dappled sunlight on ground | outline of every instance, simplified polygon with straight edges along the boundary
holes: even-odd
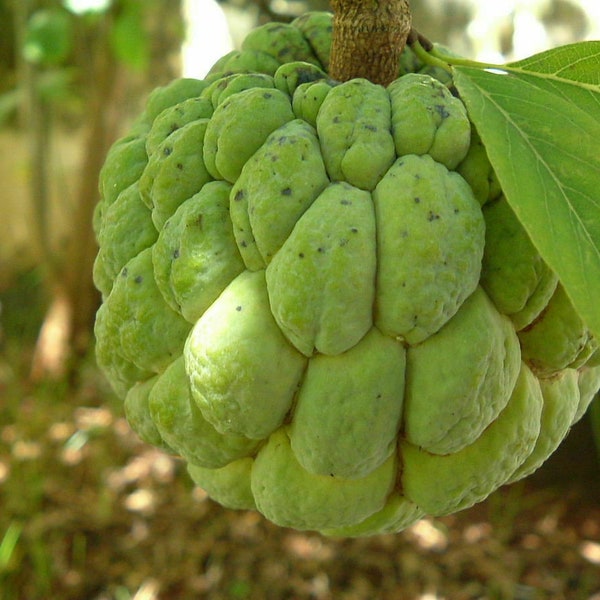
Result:
[[[194,598],[235,599],[289,598],[327,600],[365,600],[519,598],[523,600],[584,598],[598,600],[600,585],[600,503],[584,475],[559,473],[555,485],[528,483],[505,488],[480,505],[450,517],[422,520],[402,533],[355,540],[332,540],[313,533],[277,528],[253,512],[236,512],[222,509],[191,485],[182,462],[140,442],[126,423],[120,406],[91,362],[82,367],[74,389],[58,382],[33,385],[21,382],[18,367],[0,364],[0,389],[5,400],[0,410],[0,575],[2,600],[33,600],[40,598],[107,600],[171,600]]]

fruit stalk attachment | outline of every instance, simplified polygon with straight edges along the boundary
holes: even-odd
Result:
[[[331,5],[334,11],[333,34],[330,67],[330,76],[339,81],[345,81],[355,78],[366,78],[372,82],[386,86],[398,77],[399,58],[411,29],[411,14],[408,0],[332,0]]]

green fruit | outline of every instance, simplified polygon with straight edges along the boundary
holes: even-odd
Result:
[[[586,366],[578,370],[579,402],[572,421],[572,425],[578,422],[584,415],[600,389],[600,366]]]
[[[131,426],[136,432],[142,441],[159,447],[169,452],[173,451],[168,445],[159,431],[155,421],[150,412],[149,403],[149,395],[159,376],[155,376],[143,381],[141,381],[132,386],[127,393],[124,400],[124,412],[127,420]]]
[[[263,52],[275,58],[280,64],[291,63],[297,61],[318,64],[318,60],[314,55],[310,44],[299,28],[291,24],[271,22],[256,28],[248,34],[242,43],[242,50],[253,50]]]
[[[427,513],[433,515],[445,515],[468,507],[482,500],[510,478],[533,451],[539,435],[543,400],[539,382],[524,363],[508,404],[498,417],[474,442],[457,452],[446,455],[433,455],[406,441],[400,441],[400,451],[403,459],[402,488],[404,495]]]
[[[294,417],[289,429],[290,442],[295,455],[302,466],[311,473],[354,479],[366,476],[395,452],[397,435],[400,427],[403,405],[406,352],[401,344],[383,335],[373,328],[359,343],[345,353],[334,356],[317,355],[310,362],[296,401]]]
[[[298,221],[291,234],[267,268],[266,279],[272,313],[279,327],[298,350],[307,356],[311,356],[315,350],[324,354],[338,354],[354,346],[371,328],[376,266],[375,217],[369,194],[346,183],[334,183],[325,189]]]
[[[520,370],[520,355],[517,337],[509,321],[500,315],[482,290],[478,289],[463,304],[456,315],[434,335],[408,350],[405,425],[405,436],[407,441],[430,453],[441,455],[455,453],[476,440],[506,406]]]
[[[362,479],[345,479],[329,475],[318,475],[310,473],[301,466],[292,450],[285,427],[277,430],[270,437],[267,443],[258,453],[251,474],[251,488],[259,511],[276,524],[299,529],[318,529],[343,527],[360,522],[382,509],[394,486],[398,459],[393,455]]]
[[[422,518],[425,514],[418,506],[398,493],[392,493],[388,498],[384,507],[380,510],[358,524],[332,529],[323,530],[323,534],[334,537],[359,537],[400,532]]]
[[[94,264],[94,283],[106,299],[112,288],[115,278],[128,261],[136,256],[143,250],[152,246],[158,238],[158,233],[152,222],[151,213],[145,206],[140,195],[137,181],[121,192],[113,203],[103,208],[102,215],[98,223],[96,233],[100,248]],[[127,234],[131,227],[136,231],[135,237]]]
[[[231,280],[242,272],[244,267],[234,240],[229,212],[229,196],[231,187],[227,182],[213,181],[204,185],[198,193],[181,204],[173,216],[167,220],[151,251],[156,283],[165,301],[191,323],[195,323],[226,287]]]
[[[285,124],[272,133],[246,163],[231,192],[232,201],[230,207],[236,241],[247,268],[253,270],[264,268],[271,260],[289,236],[297,222],[329,183],[316,132],[306,122],[296,119]]]
[[[471,191],[462,178],[428,156],[407,155],[398,159],[385,175],[373,193],[377,226],[377,289],[376,324],[384,333],[401,338],[412,345],[420,342],[440,329],[456,312],[469,295],[476,289],[480,274],[484,242],[484,219]]]
[[[288,96],[276,89],[252,88],[226,98],[217,108],[207,125],[206,136],[203,146],[203,157],[208,171],[215,179],[224,179],[234,184],[245,163],[264,142],[270,133],[294,118]]]
[[[418,74],[408,74],[392,82],[388,88],[392,106],[392,130],[397,156],[411,154],[428,155],[449,169],[454,169],[466,156],[470,143],[470,125],[465,108],[461,101],[453,96],[443,84],[428,75]]]
[[[318,60],[323,68],[327,70],[329,66],[329,61],[332,39],[333,20],[331,13],[323,11],[313,11],[304,14],[296,18],[291,24],[298,29],[299,29],[310,46],[314,55]]]
[[[532,452],[513,474],[508,482],[517,481],[537,470],[556,449],[567,434],[573,422],[580,400],[577,371],[570,369],[565,369],[557,377],[539,380],[543,399],[540,433]]]
[[[393,138],[390,131],[391,125],[390,94],[382,87],[363,79],[355,79],[332,88],[325,98],[319,110],[316,121],[316,127],[329,177],[334,181],[345,181],[356,187],[372,191],[395,159]]]
[[[195,324],[186,342],[184,357],[193,396],[204,416],[219,432],[241,435],[254,439],[263,439],[282,424],[291,407],[305,367],[305,358],[291,346],[277,326],[270,309],[263,271],[253,273],[246,271],[236,277]]]
[[[576,312],[563,287],[559,284],[547,305],[534,322],[518,333],[522,348],[522,356],[535,372],[543,376],[551,376],[566,368],[578,368],[584,366],[598,346],[597,342]]]
[[[531,324],[548,304],[557,286],[558,278],[542,259],[503,196],[483,206],[486,225],[486,236],[481,278],[481,284],[495,304],[499,311],[511,318],[516,329],[520,330]]]
[[[150,380],[151,385],[148,391],[146,415],[150,416],[160,440],[164,440],[171,451],[177,454],[193,465],[208,469],[218,469],[226,466],[233,461],[252,455],[258,447],[258,443],[246,437],[219,433],[203,416],[192,397],[188,380],[186,376],[183,356],[179,356],[161,375]]]
[[[209,494],[211,498],[228,508],[243,510],[249,510],[256,509],[256,506],[250,483],[251,472],[254,461],[250,458],[242,458],[229,463],[225,466],[220,468],[206,468],[190,463],[188,467],[188,471],[193,481]]]
[[[130,132],[111,147],[99,179],[100,197],[93,223],[99,245],[93,278],[103,297],[95,325],[97,361],[121,399],[130,424],[143,440],[183,459],[193,482],[224,507],[257,511],[276,524],[345,538],[398,532],[426,515],[445,515],[480,502],[500,486],[531,474],[548,458],[587,409],[600,387],[600,349],[549,266],[544,262],[505,199],[486,151],[447,73],[426,65],[407,47],[400,58],[398,79],[385,88],[363,79],[335,82],[327,71],[333,32],[330,13],[306,13],[288,24],[268,24],[251,33],[239,49],[218,60],[204,80],[180,79],[154,91]]]

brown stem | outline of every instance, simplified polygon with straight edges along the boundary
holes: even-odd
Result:
[[[411,14],[408,0],[330,0],[334,11],[333,36],[330,64],[330,76],[340,82],[355,78],[365,78],[376,84],[387,85],[398,76],[400,56],[411,28]]]

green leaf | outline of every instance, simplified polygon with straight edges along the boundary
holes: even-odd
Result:
[[[67,12],[59,8],[50,8],[37,10],[31,17],[28,23],[23,44],[23,54],[26,60],[34,64],[45,66],[61,64],[66,60],[72,50],[74,33],[72,20]]]
[[[126,65],[136,70],[141,71],[147,68],[150,60],[150,42],[148,32],[145,30],[143,22],[143,12],[139,4],[128,4],[125,9],[117,18],[112,28],[110,41],[114,53],[117,58]]]
[[[555,49],[497,69],[480,66],[458,66],[453,68],[455,84],[482,139],[508,201],[543,258],[558,275],[577,311],[595,335],[600,339],[600,88],[598,62],[600,55],[600,42],[585,42]]]

